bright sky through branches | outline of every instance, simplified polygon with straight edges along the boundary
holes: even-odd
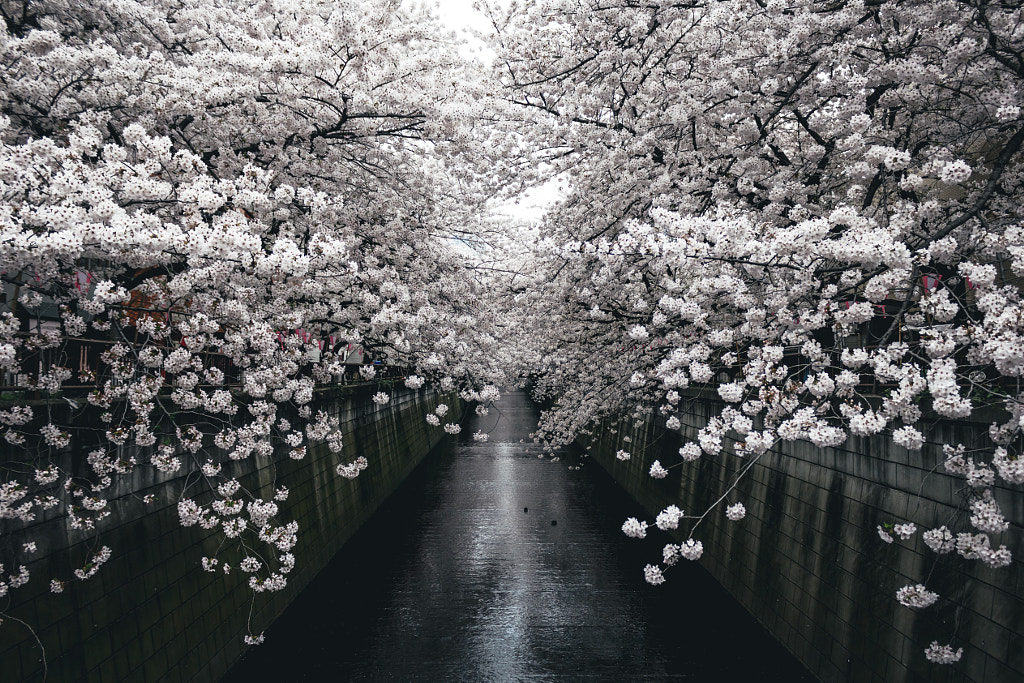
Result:
[[[479,38],[473,32],[488,34],[493,28],[483,13],[473,8],[474,0],[438,0],[437,5],[438,14],[446,26],[468,42],[460,48],[460,54],[467,59],[477,59],[486,64],[495,58],[495,53]],[[539,221],[548,208],[557,200],[559,194],[557,181],[551,180],[543,185],[525,192],[517,202],[504,203],[494,208],[496,213],[517,218],[529,223]]]
[[[473,35],[474,30],[485,34],[491,30],[491,26],[483,13],[473,9],[473,0],[438,0],[437,5],[438,14],[447,27],[458,33],[460,37],[469,42],[459,50],[461,54],[468,59],[477,59],[486,63],[493,59],[495,53],[487,47],[483,41]]]

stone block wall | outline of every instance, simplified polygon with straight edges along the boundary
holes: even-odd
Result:
[[[381,407],[370,401],[377,384],[334,388],[318,405],[339,419],[344,438],[344,452],[332,455],[325,445],[310,448],[304,461],[289,460],[286,448],[257,464],[253,459],[225,464],[224,473],[237,478],[248,489],[270,501],[275,486],[286,485],[291,493],[281,507],[284,518],[298,521],[297,563],[285,591],[264,593],[253,602],[246,575],[236,569],[229,575],[204,573],[199,558],[216,553],[218,539],[198,527],[182,528],[175,507],[184,489],[196,490],[195,480],[142,467],[110,497],[115,514],[101,523],[98,544],[67,528],[65,518],[55,515],[39,520],[31,536],[39,548],[27,564],[34,579],[12,593],[0,607],[7,617],[0,626],[0,681],[45,681],[217,681],[243,653],[247,623],[254,634],[264,630],[445,435],[439,427],[430,427],[423,417],[441,402],[446,402],[455,416],[463,414],[458,396],[395,388],[391,402]],[[102,544],[111,547],[113,556],[92,579],[70,583],[62,596],[51,595],[45,576],[69,576]],[[336,464],[365,456],[370,464],[355,481],[335,474]],[[157,501],[146,506],[141,499],[153,493]]]
[[[806,442],[780,442],[754,464],[733,455],[703,456],[694,463],[682,462],[677,449],[723,407],[717,396],[693,394],[681,416],[682,434],[656,427],[655,421],[607,423],[581,441],[593,458],[647,510],[651,524],[659,511],[674,503],[691,515],[700,515],[724,494],[726,503],[742,502],[748,510],[745,520],[729,522],[722,505],[702,520],[693,536],[705,545],[700,564],[822,681],[905,682],[972,681],[1024,681],[1024,532],[1024,501],[1019,490],[995,487],[995,495],[1012,527],[992,539],[1018,553],[1011,566],[997,570],[954,554],[938,557],[920,539],[921,532],[945,524],[955,531],[966,531],[965,480],[945,473],[939,444],[927,444],[922,452],[908,452],[885,437],[851,438],[841,447],[819,449]],[[982,445],[988,424],[940,421],[931,434],[939,443]],[[903,607],[894,598],[899,587],[922,582],[942,597],[938,603],[921,611]],[[922,653],[933,640],[964,648],[963,660],[952,666],[934,665]],[[886,545],[878,536],[878,524],[914,521],[920,529],[913,540]],[[653,480],[647,472],[655,459],[671,469],[664,480]],[[742,468],[751,467],[732,492],[726,493]],[[620,448],[633,453],[627,463],[614,458]]]

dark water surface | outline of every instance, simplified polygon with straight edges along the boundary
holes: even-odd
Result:
[[[667,573],[668,582],[655,588],[644,583],[642,566],[659,560],[666,536],[637,542],[619,531],[626,516],[646,517],[596,465],[567,453],[557,461],[537,458],[540,449],[528,441],[538,413],[523,393],[505,394],[487,417],[468,417],[460,436],[439,447],[267,631],[265,644],[252,648],[224,680],[229,682],[290,681],[667,681],[809,681],[814,679],[697,565],[677,566]],[[478,429],[490,430],[490,442],[474,443],[470,435]]]

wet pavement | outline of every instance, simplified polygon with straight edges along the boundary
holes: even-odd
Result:
[[[536,424],[537,411],[523,393],[505,394],[487,416],[467,418],[461,435],[439,447],[267,631],[265,644],[251,649],[224,680],[229,682],[278,681],[731,681],[736,680],[809,681],[814,679],[697,565],[673,567],[665,585],[653,587],[644,583],[642,567],[657,560],[666,537],[642,541],[626,538],[619,529],[626,516],[645,516],[596,465],[564,452],[556,462],[544,457],[528,436]],[[478,429],[491,432],[488,443],[473,442],[470,435]]]

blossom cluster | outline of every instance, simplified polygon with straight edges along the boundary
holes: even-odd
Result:
[[[939,598],[938,594],[927,590],[925,586],[919,584],[912,586],[908,585],[898,590],[896,596],[898,601],[905,606],[915,608],[922,608],[927,607],[935,603]]]

